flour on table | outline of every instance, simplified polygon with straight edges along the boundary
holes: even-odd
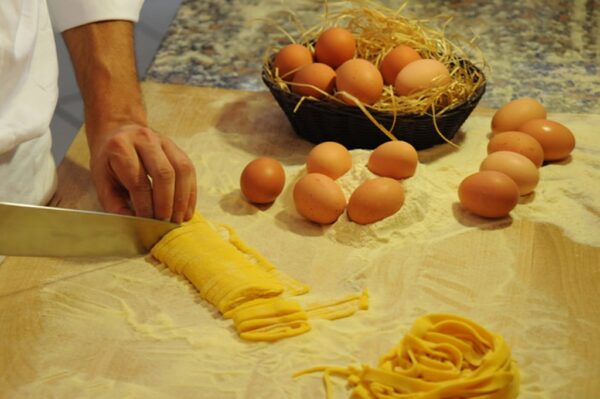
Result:
[[[273,151],[270,155],[284,162],[287,176],[286,186],[283,193],[266,213],[273,214],[275,208],[281,217],[295,222],[293,228],[307,233],[319,228],[327,238],[349,246],[358,247],[374,247],[387,243],[411,245],[415,242],[430,242],[476,228],[500,228],[511,223],[511,219],[527,219],[560,227],[569,238],[577,242],[600,247],[600,184],[589,184],[600,181],[600,144],[594,137],[585,116],[560,121],[572,128],[577,140],[577,145],[570,158],[561,162],[550,163],[540,168],[540,181],[534,193],[521,197],[518,205],[507,218],[487,219],[470,214],[461,208],[458,201],[458,186],[465,177],[479,170],[479,165],[487,154],[486,150],[489,137],[489,118],[473,117],[468,120],[456,140],[460,146],[459,150],[448,145],[439,146],[419,152],[420,163],[417,168],[415,176],[402,181],[405,189],[405,202],[401,210],[391,217],[367,226],[355,224],[344,213],[334,225],[318,228],[298,219],[293,202],[292,193],[294,183],[306,173],[303,163],[305,159],[304,147],[285,142],[283,137],[264,137],[263,147],[269,154],[269,148],[274,143],[289,149],[298,148],[297,154],[281,154],[279,150]],[[353,190],[366,180],[375,177],[366,167],[370,151],[365,150],[352,150],[353,168],[338,180],[347,199]],[[225,184],[216,179],[205,184],[212,192],[218,186],[224,196],[236,192],[238,175],[234,172],[227,175],[230,179]],[[204,168],[222,164],[216,159],[225,154],[206,155],[204,146],[197,155],[205,160]],[[232,169],[238,172],[252,158],[241,151],[228,159],[229,164],[234,156],[237,161]],[[216,131],[211,137],[216,147],[222,138]]]
[[[141,258],[98,265],[97,269],[48,284],[40,289],[40,336],[21,349],[28,369],[35,373],[35,379],[25,381],[21,375],[4,375],[14,396],[192,398],[323,398],[322,380],[317,375],[293,379],[292,373],[317,365],[375,364],[408,330],[415,319],[426,313],[455,313],[470,318],[506,338],[523,373],[523,397],[564,397],[563,386],[590,377],[578,354],[571,351],[570,325],[583,329],[595,327],[573,315],[565,304],[544,290],[547,280],[529,281],[526,290],[519,279],[514,240],[500,233],[515,220],[529,220],[556,225],[573,241],[600,247],[600,144],[591,128],[600,124],[599,116],[556,116],[556,120],[571,128],[578,144],[568,161],[543,166],[535,195],[523,197],[508,219],[488,220],[469,215],[458,205],[457,188],[464,177],[475,172],[486,154],[490,117],[471,116],[457,138],[458,150],[446,144],[421,152],[416,175],[403,181],[406,193],[405,204],[398,214],[368,226],[357,226],[344,215],[331,226],[318,226],[297,215],[292,200],[293,183],[305,173],[304,160],[312,146],[270,120],[272,103],[249,102],[245,111],[265,119],[262,132],[245,132],[209,130],[188,138],[176,138],[177,144],[186,150],[197,166],[199,190],[198,208],[208,220],[233,225],[241,238],[271,261],[277,268],[311,287],[306,302],[321,302],[369,288],[371,309],[338,321],[315,320],[311,332],[274,343],[249,343],[239,339],[235,330],[188,282],[163,267]],[[259,156],[270,156],[282,162],[288,179],[283,193],[272,205],[257,207],[244,201],[239,190],[239,176],[245,164]],[[354,168],[339,180],[347,197],[358,184],[374,175],[366,168],[369,151],[353,149]],[[466,259],[469,245],[488,245],[493,242],[484,265],[476,259]],[[483,228],[487,232],[474,243],[464,232]],[[348,398],[348,392],[342,383],[335,385],[335,398]],[[523,300],[507,308],[506,291]],[[561,276],[550,272],[543,278],[560,285]]]

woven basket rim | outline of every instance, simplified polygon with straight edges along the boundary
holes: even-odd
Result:
[[[459,103],[448,109],[441,115],[436,115],[436,118],[441,118],[462,112],[463,108],[466,108],[479,101],[485,92],[487,83],[487,78],[481,69],[467,59],[461,59],[457,62],[466,63],[467,67],[476,69],[481,75],[484,81],[467,99]],[[301,106],[315,107],[329,109],[333,112],[344,113],[350,115],[354,115],[358,112],[363,113],[358,107],[340,102],[332,101],[326,101],[310,98],[306,98]],[[264,83],[271,91],[274,91],[297,103],[301,100],[303,96],[283,89],[276,85],[269,75],[268,70],[272,65],[273,55],[269,62],[263,66],[261,75]],[[376,118],[395,118],[397,120],[405,120],[428,119],[432,117],[431,113],[414,114],[404,113],[395,113],[392,111],[384,111],[368,108],[372,116]]]

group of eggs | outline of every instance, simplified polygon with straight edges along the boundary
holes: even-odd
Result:
[[[401,96],[409,95],[419,91],[449,83],[451,78],[447,67],[439,61],[432,59],[423,59],[419,53],[407,45],[400,45],[394,48],[383,57],[378,68],[372,62],[362,58],[356,58],[356,40],[351,32],[341,27],[332,27],[321,33],[317,39],[314,48],[314,56],[308,47],[300,44],[291,44],[284,47],[276,54],[273,65],[278,75],[284,80],[291,83],[291,90],[302,96],[311,96],[318,99],[328,94],[338,93],[341,100],[351,105],[356,105],[355,99],[363,103],[371,105],[377,102],[383,94],[384,84],[394,86],[395,93]]]
[[[534,191],[540,179],[539,168],[546,162],[560,161],[568,157],[575,146],[575,137],[569,129],[558,122],[546,119],[547,114],[544,106],[535,100],[527,97],[511,101],[498,110],[492,118],[492,134],[487,147],[488,156],[481,162],[479,171],[465,178],[459,185],[458,194],[461,205],[475,215],[490,218],[506,217],[516,206],[521,196],[527,195]],[[404,204],[404,189],[399,180],[414,176],[418,161],[418,154],[413,146],[403,141],[388,141],[371,152],[367,165],[369,170],[378,176],[363,182],[354,189],[348,201],[336,180],[352,168],[352,156],[344,146],[335,142],[325,142],[317,145],[309,152],[306,162],[306,174],[295,183],[293,193],[295,207],[299,214],[311,221],[321,224],[332,224],[347,210],[348,218],[357,224],[370,224],[395,214]],[[285,170],[276,159],[263,157],[251,161],[243,170],[240,179],[241,191],[250,202],[258,204],[272,203],[283,190],[285,183]]]
[[[527,195],[534,191],[539,181],[539,169],[544,162],[560,161],[568,157],[575,146],[575,138],[571,131],[565,126],[555,121],[546,119],[547,113],[543,105],[531,98],[525,97],[511,101],[499,109],[492,118],[492,134],[487,149],[488,155],[480,165],[480,171],[465,178],[459,186],[459,198],[463,207],[476,215],[489,218],[495,218],[507,216],[517,204],[520,196]]]
[[[335,181],[352,169],[352,156],[344,146],[336,142],[324,142],[317,145],[309,152],[306,162],[306,174],[295,183],[293,191],[294,206],[299,214],[310,221],[320,224],[332,224],[347,210],[348,219],[359,224],[370,224],[395,214],[404,205],[404,189],[399,180],[413,176],[418,163],[418,156],[414,147],[403,141],[392,141],[382,144],[371,152],[367,166],[377,177],[361,182],[354,190],[347,202],[341,186]],[[248,163],[240,175],[240,187],[243,194],[252,203],[265,204],[273,202],[283,190],[285,183],[285,171],[277,160],[263,156]]]

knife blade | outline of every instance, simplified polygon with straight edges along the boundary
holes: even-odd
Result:
[[[147,253],[154,244],[169,231],[180,226],[177,224],[146,218],[98,212],[0,202],[0,255],[17,256],[66,257],[91,257],[120,256],[129,257]]]

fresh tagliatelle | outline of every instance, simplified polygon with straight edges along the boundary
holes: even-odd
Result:
[[[413,326],[398,345],[380,359],[378,367],[371,367],[367,365],[354,365],[347,367],[337,367],[321,366],[298,372],[295,377],[314,372],[323,372],[328,399],[332,397],[331,375],[339,375],[345,377],[352,388],[353,397],[361,398],[434,399],[468,398],[495,399],[509,399],[518,397],[520,381],[520,375],[509,348],[501,336],[493,334],[472,321],[458,316],[442,314],[432,314],[417,319]]]
[[[337,318],[350,316],[360,309],[368,309],[368,297],[366,291],[328,304],[317,304],[304,309],[298,302],[289,297],[303,294],[309,291],[309,287],[277,270],[265,257],[242,241],[230,226],[221,226],[228,232],[228,239],[223,238],[219,232],[205,219],[198,212],[192,220],[166,234],[151,250],[151,254],[157,259],[168,266],[170,270],[187,278],[199,292],[201,297],[216,307],[224,317],[232,319],[241,338],[252,341],[272,341],[300,334],[310,330],[309,318],[323,318],[332,320]]]

